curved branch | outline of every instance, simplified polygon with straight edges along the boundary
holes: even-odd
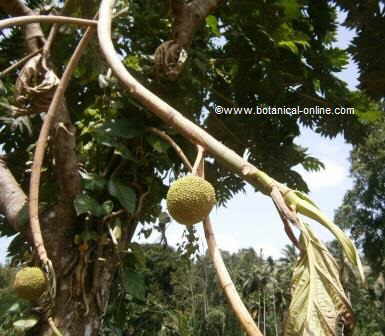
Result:
[[[221,256],[221,254],[216,242],[210,219],[208,216],[204,221],[204,230],[209,252],[212,259],[222,288],[226,296],[233,311],[239,320],[242,326],[249,336],[263,336],[263,335],[256,325],[253,319],[241,299],[234,285]]]
[[[153,127],[149,127],[148,130],[158,135],[169,143],[174,149],[181,159],[184,164],[188,170],[192,170],[192,166],[189,160],[180,147],[167,133],[163,131]]]
[[[203,177],[204,177],[204,154],[205,150],[202,146],[198,145],[197,146],[197,155],[195,160],[194,165],[192,169],[192,173],[193,175],[197,175]]]
[[[30,191],[29,210],[31,230],[35,247],[40,258],[44,265],[48,260],[48,258],[41,232],[38,214],[39,195],[40,175],[49,133],[57,112],[63,99],[64,93],[68,85],[71,76],[77,65],[81,55],[84,49],[94,32],[94,28],[89,27],[79,43],[65,70],[52,100],[48,111],[44,119],[44,122],[39,135],[35,150],[30,183]]]
[[[19,17],[0,20],[0,30],[15,25],[22,25],[26,24],[39,22],[40,23],[51,23],[70,24],[74,24],[82,26],[96,26],[98,21],[92,20],[75,18],[73,17],[57,16],[35,15],[33,16],[23,16]]]
[[[111,38],[111,15],[114,3],[114,0],[103,0],[99,11],[98,34],[100,45],[105,58],[115,74],[128,89],[130,93],[152,112],[158,116],[192,142],[200,145],[228,167],[234,172],[269,196],[273,184],[278,185],[281,192],[285,192],[290,189],[279,183],[257,168],[245,160],[236,153],[218,141],[204,130],[188,119],[138,82],[126,69],[115,50]]]

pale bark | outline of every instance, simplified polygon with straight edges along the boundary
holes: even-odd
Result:
[[[5,215],[6,219],[9,224],[15,231],[20,232],[24,231],[26,229],[21,227],[19,220],[19,213],[26,203],[27,198],[26,195],[17,182],[11,172],[6,166],[4,160],[0,159],[0,212]]]
[[[32,52],[36,51],[42,47],[44,43],[44,35],[38,23],[30,23],[25,26],[25,38],[27,45],[28,49]],[[37,14],[29,8],[20,0],[11,0],[9,1],[4,1],[0,4],[0,8],[1,8],[7,13],[12,16],[29,16]]]

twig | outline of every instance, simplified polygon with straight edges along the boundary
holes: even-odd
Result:
[[[29,54],[18,61],[7,68],[1,72],[0,73],[0,78],[3,77],[13,70],[17,68],[25,63],[34,56],[41,52],[42,50],[43,49],[39,49]]]
[[[55,23],[50,30],[48,38],[44,45],[43,50],[43,60],[45,61],[49,59],[50,50],[54,39],[56,35],[59,28],[59,24]]]
[[[42,126],[36,146],[32,168],[32,172],[30,182],[30,189],[29,210],[31,230],[35,247],[40,258],[44,265],[48,259],[42,236],[38,214],[39,194],[40,179],[41,169],[43,161],[49,133],[57,112],[61,103],[70,78],[77,64],[84,49],[94,32],[94,28],[89,27],[77,47],[74,53],[69,61],[54,95]]]
[[[281,194],[277,189],[273,187],[271,195],[271,197],[276,208],[284,225],[284,228],[287,235],[294,245],[300,250],[301,250],[298,240],[294,234],[291,227],[289,222],[294,220],[294,224],[296,224],[297,218],[295,218],[296,215],[290,211],[290,210],[287,206]]]
[[[148,130],[158,135],[168,142],[174,149],[181,159],[186,167],[190,170],[193,168],[189,160],[180,147],[166,132],[153,127],[149,127]]]
[[[116,18],[124,14],[128,13],[129,10],[127,6],[126,8],[124,8],[118,12],[114,14],[113,18],[115,19]]]
[[[284,225],[285,232],[294,245],[300,250],[302,250],[299,243],[297,238],[294,234],[290,225],[290,222],[297,226],[299,220],[298,216],[294,210],[289,208],[284,200],[282,195],[276,187],[272,187],[271,197],[276,208]]]
[[[110,214],[104,217],[102,221],[103,223],[107,223],[111,221],[113,219],[122,215],[126,213],[128,211],[125,209],[120,209],[120,210],[113,212]]]
[[[203,147],[199,145],[197,145],[197,150],[198,150],[196,159],[194,163],[194,165],[192,169],[192,173],[193,175],[197,175],[203,177],[204,177],[204,164],[203,166],[204,160],[204,151],[205,151]]]
[[[63,334],[59,331],[54,322],[52,317],[48,317],[48,321],[49,325],[53,332],[55,336],[63,336]]]
[[[33,16],[23,16],[12,18],[0,20],[0,30],[15,25],[23,25],[36,22],[43,23],[51,23],[70,24],[74,24],[84,26],[96,26],[98,22],[94,20],[82,19],[71,17],[59,16],[37,15]]]
[[[142,210],[145,198],[149,195],[149,191],[144,192],[146,193],[141,194],[141,196],[139,198],[138,205],[136,210],[134,214],[133,213],[133,218],[138,218]]]

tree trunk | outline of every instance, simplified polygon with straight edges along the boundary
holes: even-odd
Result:
[[[88,263],[86,255],[81,253],[79,258],[70,274],[62,277],[58,277],[58,283],[55,307],[52,309],[51,316],[56,326],[63,336],[98,336],[109,299],[110,290],[116,269],[116,264],[112,259],[104,261],[102,265],[94,265],[102,262],[97,260],[92,263]],[[42,318],[41,323],[32,334],[38,336],[54,336],[55,334],[46,319]]]

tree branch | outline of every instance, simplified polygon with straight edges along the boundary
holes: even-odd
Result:
[[[163,131],[153,127],[149,127],[148,130],[158,135],[168,142],[174,149],[175,151],[179,156],[186,167],[187,169],[192,170],[192,166],[189,160],[180,147],[167,133]]]
[[[39,49],[29,54],[18,61],[7,68],[0,72],[0,78],[4,77],[6,75],[13,70],[17,68],[25,63],[30,59],[42,51],[42,49]]]
[[[176,79],[179,75],[187,58],[187,51],[190,47],[195,32],[207,16],[220,5],[223,0],[194,0],[186,4],[183,0],[171,0],[171,8],[174,19],[173,26],[172,39],[161,44],[154,53],[155,65],[158,73],[163,73],[170,79]]]
[[[210,219],[208,216],[204,221],[204,230],[209,252],[218,276],[220,284],[228,300],[231,307],[241,324],[241,325],[249,336],[263,336],[263,335],[256,325],[253,319],[241,299],[229,274],[221,256],[221,254],[216,242]]]
[[[57,111],[62,103],[65,91],[69,83],[70,78],[77,65],[81,55],[84,49],[94,32],[94,28],[88,28],[78,45],[74,53],[69,61],[58,86],[56,90],[48,111],[44,119],[44,122],[40,132],[35,151],[30,182],[30,191],[29,210],[31,225],[31,229],[35,245],[36,248],[42,262],[45,263],[48,259],[47,254],[42,237],[39,220],[38,211],[39,197],[40,175],[49,133],[56,116]]]
[[[7,19],[1,20],[0,23],[0,30],[15,25],[22,25],[32,23],[34,22],[45,23],[73,24],[89,27],[94,27],[97,25],[97,21],[93,20],[75,18],[71,17],[59,16],[33,15],[35,16],[25,16]]]
[[[18,218],[19,213],[25,204],[27,199],[25,194],[6,165],[4,161],[0,158],[0,210],[5,216],[8,222],[15,231],[19,232],[24,231],[20,225]]]
[[[44,35],[39,24],[37,23],[28,23],[25,28],[25,38],[27,43],[28,49],[32,52],[34,52],[41,48],[44,43]],[[0,4],[0,8],[1,8],[7,13],[12,16],[31,16],[35,15],[34,11],[29,8],[20,0],[13,0],[9,1],[4,1]]]

